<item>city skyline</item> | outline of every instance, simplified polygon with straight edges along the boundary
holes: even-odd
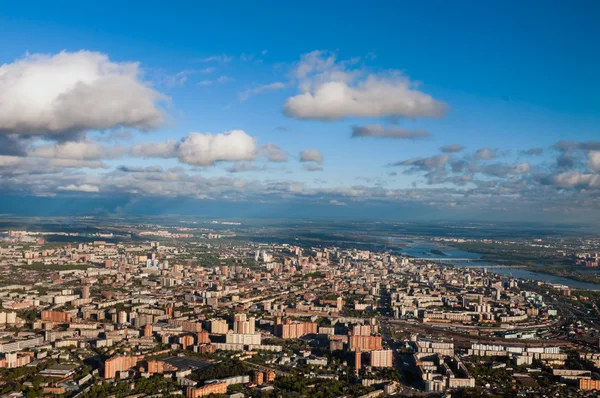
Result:
[[[8,3],[0,20],[5,33],[0,38],[0,183],[3,193],[1,213],[57,215],[95,213],[229,214],[254,217],[313,216],[434,220],[473,220],[591,222],[600,221],[600,103],[594,93],[600,85],[595,73],[598,65],[593,49],[600,30],[594,22],[599,10],[597,3],[581,1],[576,8],[560,2],[505,3],[501,5],[439,2],[435,13],[426,5],[377,3],[368,8],[356,3],[307,4],[295,10],[281,3],[258,8],[238,1],[227,5],[181,5],[157,8],[131,2],[101,8],[89,5],[55,7],[31,2]]]

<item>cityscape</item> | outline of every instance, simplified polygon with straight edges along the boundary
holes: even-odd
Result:
[[[147,1],[4,0],[0,8],[0,398],[417,398],[600,397],[600,95],[600,2],[591,0],[471,1],[335,0],[323,1]]]
[[[183,396],[192,398],[208,396],[251,397],[273,396],[358,397],[393,396],[595,396],[600,387],[597,377],[600,364],[600,285],[580,271],[597,269],[600,258],[600,236],[580,236],[580,232],[565,230],[561,239],[540,229],[533,238],[489,238],[490,225],[445,225],[446,229],[469,229],[469,239],[437,235],[437,228],[411,235],[409,223],[373,224],[305,222],[293,225],[264,221],[177,220],[171,217],[140,223],[134,219],[101,220],[93,217],[62,219],[9,219],[3,223],[0,247],[0,285],[2,337],[0,366],[3,396]],[[466,244],[492,247],[507,246],[519,257],[543,247],[547,263],[558,260],[578,273],[558,277],[551,273],[529,271],[534,279],[517,277],[523,267],[488,260],[490,256],[456,249]],[[355,246],[356,230],[366,230],[363,245]],[[34,229],[10,229],[18,225]]]

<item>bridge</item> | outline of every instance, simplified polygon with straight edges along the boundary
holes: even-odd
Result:
[[[444,257],[437,258],[431,257],[424,257],[420,258],[414,258],[417,260],[424,260],[436,262],[443,262],[448,261],[459,262],[463,262],[480,261],[479,259],[469,258],[464,258]]]
[[[442,257],[438,258],[430,257],[415,258],[413,259],[418,260],[429,261],[441,263],[452,262],[476,262],[485,261],[485,260],[474,258],[464,258]],[[484,265],[482,264],[480,265],[473,266],[473,268],[484,268],[488,270],[499,269],[511,269],[526,268],[523,266],[495,265]]]

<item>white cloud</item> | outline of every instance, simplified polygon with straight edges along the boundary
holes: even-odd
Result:
[[[88,160],[107,158],[115,158],[125,153],[126,149],[121,146],[106,147],[96,142],[90,141],[71,141],[50,145],[46,145],[38,146],[28,153],[28,156],[47,158]]]
[[[0,135],[0,155],[19,156],[24,156],[30,143],[30,139],[21,137],[15,134],[8,134],[6,135]]]
[[[268,161],[273,162],[284,162],[288,160],[288,154],[284,151],[278,146],[272,143],[268,143],[259,148],[258,153],[266,157]]]
[[[196,74],[208,74],[212,73],[217,70],[214,66],[201,69],[191,69],[183,70],[174,74],[169,75],[159,76],[158,84],[163,84],[171,88],[175,87],[182,86],[189,81],[190,77]]]
[[[372,124],[370,125],[353,127],[352,132],[352,137],[368,137],[383,138],[402,139],[413,140],[429,138],[431,135],[427,130],[414,130],[397,127],[384,127],[379,124]]]
[[[91,160],[69,159],[49,159],[47,163],[48,166],[60,168],[89,168],[94,169],[105,168],[109,167],[100,160]]]
[[[236,162],[231,166],[226,169],[227,172],[232,173],[237,173],[251,171],[257,170],[257,168],[254,164],[246,162]]]
[[[0,67],[0,132],[24,135],[46,135],[67,137],[75,133],[87,130],[103,130],[122,126],[145,130],[156,128],[163,122],[164,115],[156,104],[165,98],[140,80],[138,63],[121,63],[111,62],[105,54],[86,51],[72,53],[64,52],[54,55],[32,54]]]
[[[254,160],[256,153],[256,141],[242,130],[233,130],[228,132],[214,135],[194,132],[189,134],[179,145],[178,150],[178,156],[181,162],[191,164],[206,166],[211,165],[219,161],[249,161]]]
[[[345,206],[346,204],[345,202],[334,199],[331,199],[329,203],[336,206]]]
[[[446,153],[455,153],[460,152],[465,148],[461,145],[456,144],[452,144],[450,145],[446,145],[441,147],[440,150],[441,152]]]
[[[321,164],[323,163],[323,153],[318,150],[314,149],[310,149],[308,150],[303,150],[300,154],[300,161],[303,162],[313,162]]]
[[[87,184],[77,185],[73,184],[69,184],[69,185],[57,187],[57,190],[66,191],[75,191],[82,192],[95,193],[100,192],[100,190],[98,186]]]
[[[414,158],[408,159],[404,161],[396,162],[389,165],[391,166],[407,166],[411,167],[415,171],[427,171],[439,169],[443,169],[449,161],[451,159],[450,155],[443,154],[445,155],[437,155],[429,157],[423,158]]]
[[[12,156],[0,155],[0,167],[12,166],[17,165],[21,163],[26,160],[25,158],[17,156]]]
[[[323,168],[320,166],[314,164],[310,164],[310,163],[308,164],[304,164],[303,169],[304,167],[304,170],[311,172],[323,171]]]
[[[196,71],[190,70],[184,70],[172,75],[169,75],[164,78],[164,84],[168,86],[169,87],[175,87],[184,85],[188,80],[188,78]]]
[[[526,162],[521,162],[523,163],[519,163],[513,166],[513,170],[514,174],[525,174],[530,172],[531,168],[531,167],[530,163]]]
[[[600,172],[600,151],[590,151],[588,154],[588,159],[590,167],[595,171]]]
[[[135,144],[130,151],[132,156],[148,158],[167,158],[176,157],[178,143],[174,140],[168,140],[165,142],[146,142]]]
[[[0,178],[5,172],[14,173],[31,173],[54,172],[58,169],[66,169],[89,168],[93,169],[108,168],[102,161],[98,160],[66,159],[45,159],[29,157],[9,156],[0,156],[0,168],[4,168],[0,173]]]
[[[482,148],[478,150],[474,153],[474,158],[480,160],[488,160],[495,159],[497,156],[497,151],[496,149],[488,148]]]
[[[279,82],[275,82],[269,84],[263,85],[250,89],[244,91],[239,94],[240,101],[246,101],[250,96],[260,94],[269,91],[281,90],[287,87],[285,83]]]
[[[363,70],[351,68],[358,60],[337,62],[334,55],[319,51],[303,55],[293,74],[302,93],[288,99],[284,106],[285,115],[300,119],[313,119],[327,121],[339,120],[348,117],[380,117],[384,116],[415,117],[439,117],[445,115],[447,105],[416,89],[416,84],[397,71],[386,75],[365,74]]]
[[[105,142],[118,141],[129,141],[133,139],[134,135],[130,130],[120,130],[116,131],[113,131],[105,135],[101,135],[95,138],[99,141]]]
[[[581,173],[576,171],[567,172],[561,173],[553,177],[554,184],[560,187],[567,188],[575,187],[586,188],[600,188],[600,176],[598,175],[586,173]]]
[[[172,140],[168,140],[162,143],[147,142],[134,145],[129,153],[133,156],[151,158],[178,158],[181,162],[194,165],[209,166],[220,161],[250,161],[254,160],[257,154],[257,148],[255,139],[241,130],[233,130],[224,133],[216,134],[192,132],[179,142]]]
[[[494,164],[490,164],[482,166],[479,171],[487,175],[498,177],[505,177],[508,175],[517,175],[526,174],[531,171],[531,166],[529,162],[525,162],[510,165],[498,163]]]
[[[228,63],[232,61],[234,57],[223,54],[221,55],[216,55],[203,58],[198,61],[202,62],[213,62]]]

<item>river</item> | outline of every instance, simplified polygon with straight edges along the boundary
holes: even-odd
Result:
[[[444,258],[442,262],[453,265],[463,267],[483,268],[490,267],[489,272],[525,279],[544,281],[556,284],[566,285],[572,288],[594,290],[600,290],[600,285],[594,283],[578,281],[562,277],[549,274],[534,272],[525,269],[506,267],[492,268],[493,264],[480,260],[483,256],[482,254],[459,250],[450,246],[440,244],[433,242],[421,240],[416,240],[412,241],[394,237],[390,237],[389,240],[399,243],[403,243],[407,245],[401,252],[402,254],[421,259],[434,258]],[[473,259],[469,262],[461,261],[453,261],[453,259],[466,259],[464,258]],[[443,255],[432,253],[431,250],[435,250],[443,253]]]

